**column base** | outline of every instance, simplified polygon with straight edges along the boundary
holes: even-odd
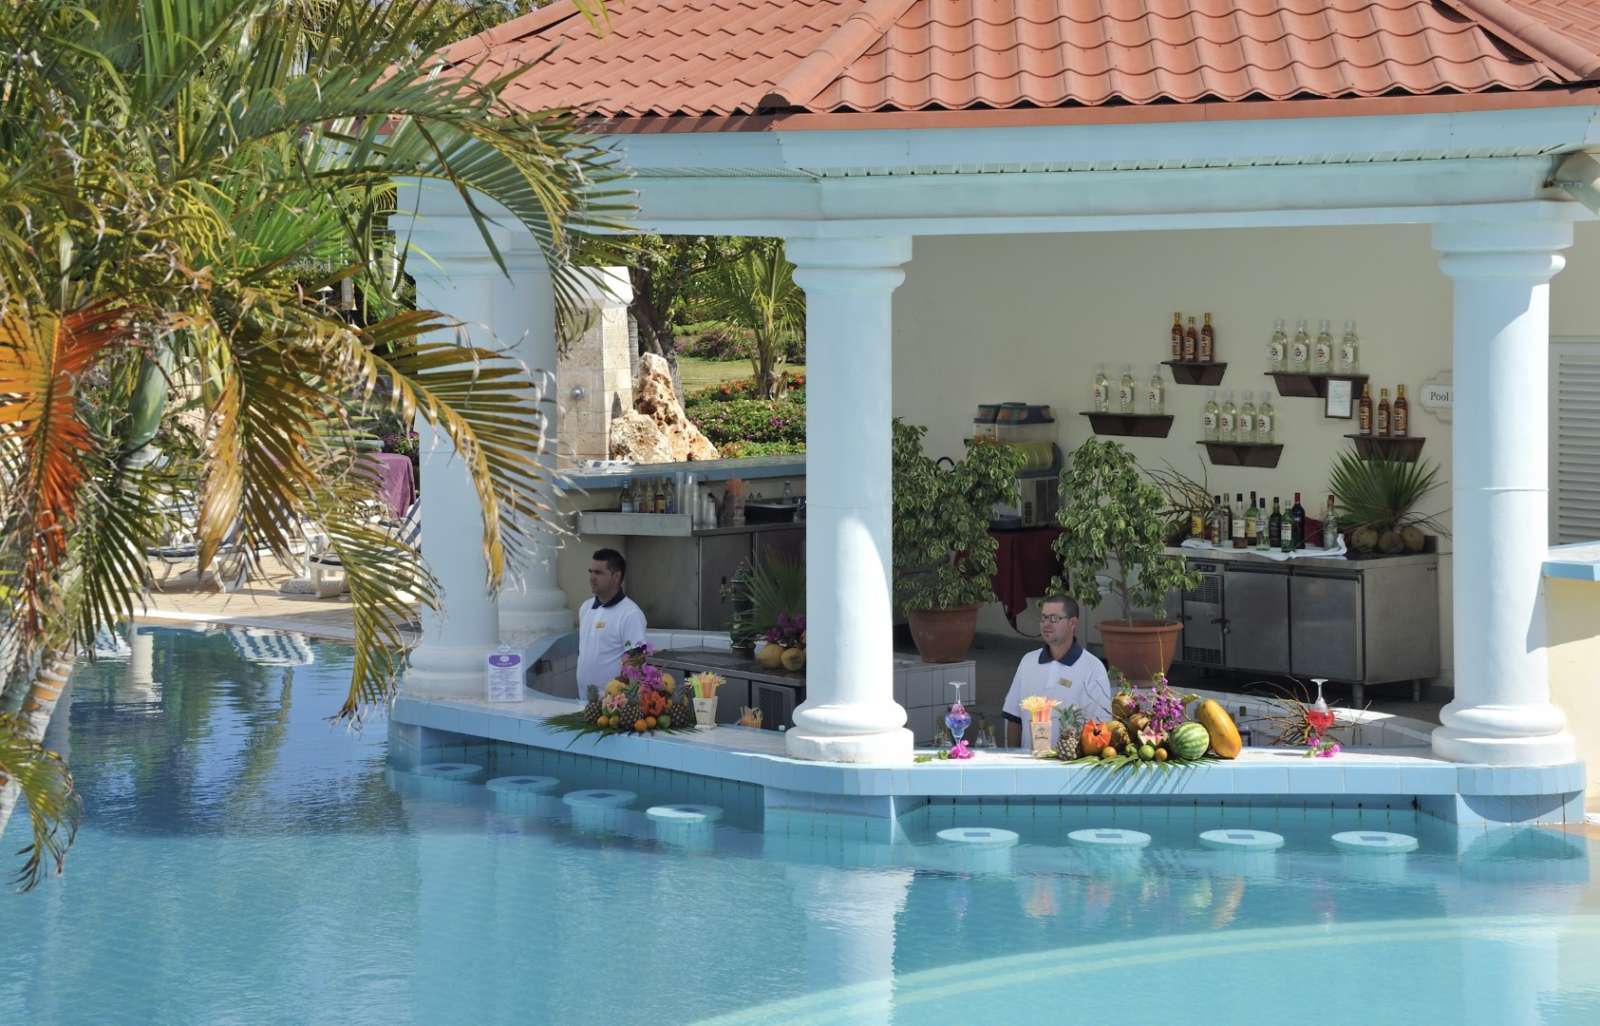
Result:
[[[421,697],[482,699],[487,696],[486,657],[493,647],[468,647],[425,644],[412,651],[401,691],[404,695]]]
[[[848,763],[910,763],[914,749],[913,735],[909,729],[897,728],[878,733],[840,736],[808,733],[799,728],[792,728],[784,734],[787,754],[792,758],[818,761]]]
[[[1436,756],[1450,761],[1495,766],[1538,766],[1577,761],[1576,740],[1565,731],[1549,735],[1513,737],[1493,736],[1442,725],[1432,732],[1432,750]]]

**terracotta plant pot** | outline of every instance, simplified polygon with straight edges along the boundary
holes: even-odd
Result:
[[[1152,620],[1126,621],[1109,620],[1099,624],[1108,666],[1121,670],[1132,682],[1141,683],[1152,681],[1157,673],[1165,674],[1174,662],[1183,626],[1179,623]]]
[[[908,623],[915,645],[923,661],[930,663],[950,663],[964,659],[975,637],[978,606],[976,604],[947,610],[906,610]]]

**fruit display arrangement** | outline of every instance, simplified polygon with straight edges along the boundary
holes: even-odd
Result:
[[[757,662],[765,669],[774,670],[781,669],[798,673],[805,665],[806,626],[804,615],[783,613],[778,615],[776,624],[767,630],[763,646],[756,653]]]
[[[1180,696],[1171,690],[1164,676],[1158,675],[1152,688],[1131,689],[1124,684],[1111,701],[1112,720],[1084,720],[1080,710],[1070,706],[1058,711],[1061,721],[1056,756],[1063,761],[1109,769],[1162,769],[1237,758],[1243,746],[1235,723],[1220,703],[1193,695]],[[1195,709],[1191,719],[1186,712],[1192,703]]]
[[[653,649],[647,644],[641,644],[625,654],[617,677],[608,682],[603,689],[590,685],[582,711],[547,717],[546,724],[557,729],[578,733],[643,735],[654,732],[694,731],[696,724],[693,706],[693,688],[680,686],[672,675],[646,662]]]

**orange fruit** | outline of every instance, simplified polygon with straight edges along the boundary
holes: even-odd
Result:
[[[647,729],[654,729],[657,725],[658,721],[657,717],[652,715],[645,718],[645,722]]]
[[[635,721],[633,728],[635,732],[643,732],[647,729],[646,720],[640,719]]]

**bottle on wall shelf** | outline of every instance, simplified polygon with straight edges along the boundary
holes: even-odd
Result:
[[[1091,410],[1095,412],[1109,412],[1110,406],[1110,384],[1106,373],[1105,364],[1098,365],[1094,380],[1091,406]]]
[[[1183,360],[1187,362],[1195,362],[1198,358],[1199,336],[1194,317],[1190,316],[1187,321],[1187,326],[1184,332],[1183,351]]]
[[[1218,422],[1218,431],[1219,439],[1224,442],[1236,442],[1237,418],[1237,410],[1233,398],[1233,392],[1230,388],[1224,392],[1224,401],[1221,407]]]
[[[1338,365],[1340,373],[1353,374],[1359,372],[1359,347],[1360,343],[1356,330],[1356,322],[1348,319],[1345,323],[1345,330],[1339,348],[1339,358]]]
[[[1370,390],[1370,384],[1363,383],[1361,396],[1358,405],[1358,433],[1363,436],[1371,436],[1373,425],[1373,407]]]
[[[1306,372],[1309,366],[1311,339],[1305,318],[1300,318],[1290,346],[1288,370],[1295,372]]]
[[[1253,401],[1253,392],[1248,390],[1244,392],[1243,401],[1239,409],[1236,422],[1236,441],[1242,443],[1252,443],[1256,441],[1256,408]]]
[[[1275,427],[1275,411],[1271,402],[1271,394],[1270,389],[1262,392],[1261,401],[1256,409],[1255,418],[1255,440],[1261,444],[1273,444]]]
[[[1320,328],[1313,345],[1311,370],[1315,373],[1324,374],[1332,372],[1333,348],[1333,341],[1329,319],[1323,318],[1320,323]]]
[[[1405,394],[1405,385],[1401,384],[1397,386],[1397,395],[1391,413],[1391,434],[1396,437],[1407,437],[1409,428],[1409,404]]]
[[[1203,409],[1202,425],[1203,429],[1203,438],[1207,441],[1218,441],[1220,437],[1219,431],[1220,413],[1220,408],[1217,402],[1217,389],[1210,389],[1208,400]]]
[[[1274,328],[1269,340],[1267,351],[1268,362],[1267,367],[1268,372],[1279,372],[1285,370],[1288,351],[1288,338],[1285,328],[1285,321],[1280,318],[1274,321]]]
[[[1301,501],[1301,493],[1295,492],[1293,505],[1290,512],[1290,541],[1293,549],[1297,550],[1305,548],[1305,511]]]
[[[1170,331],[1171,360],[1176,361],[1183,360],[1184,336],[1181,312],[1173,312],[1173,322]]]
[[[1118,394],[1118,408],[1121,413],[1130,414],[1135,412],[1136,385],[1131,366],[1125,364],[1120,378]]]
[[[1374,433],[1379,437],[1389,437],[1391,425],[1391,414],[1392,410],[1387,388],[1381,388],[1380,393],[1380,399],[1376,409],[1375,429]]]
[[[1199,334],[1198,351],[1198,361],[1209,363],[1215,361],[1215,335],[1211,313],[1207,312],[1204,315],[1204,322]]]
[[[1159,365],[1153,367],[1146,393],[1147,412],[1153,415],[1160,415],[1164,413],[1164,381]]]

